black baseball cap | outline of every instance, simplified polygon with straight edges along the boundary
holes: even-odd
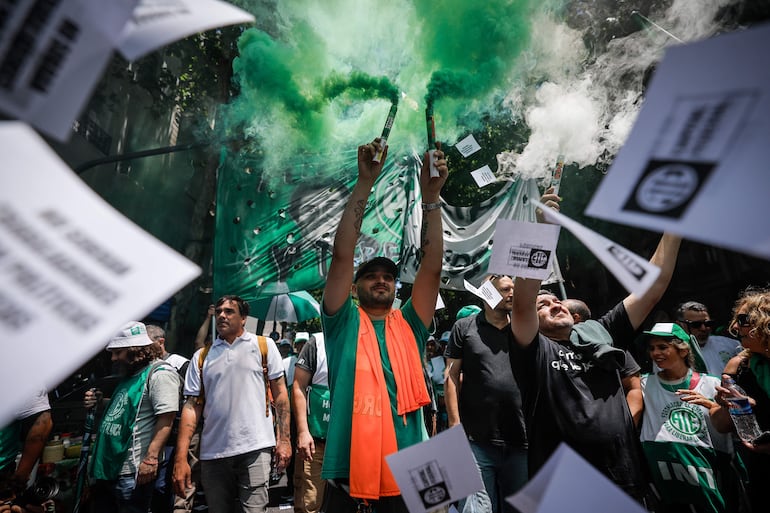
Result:
[[[398,275],[398,267],[393,261],[388,258],[379,256],[381,257],[376,257],[361,264],[354,275],[354,283],[357,282],[362,275],[374,268],[383,268],[387,271],[392,274],[395,279]]]

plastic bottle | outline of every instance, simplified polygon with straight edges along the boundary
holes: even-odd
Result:
[[[759,436],[761,432],[745,391],[730,377],[723,377],[723,387],[730,390],[730,395],[725,397],[729,407],[729,413],[735,426],[737,434],[741,440],[750,443]]]

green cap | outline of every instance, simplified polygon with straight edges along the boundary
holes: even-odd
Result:
[[[458,320],[481,312],[481,308],[475,305],[466,305],[459,310],[456,315],[456,320]]]
[[[645,331],[644,334],[666,338],[677,338],[686,343],[690,343],[690,336],[686,333],[682,327],[675,323],[656,323],[650,331]]]
[[[702,372],[707,372],[706,364],[701,351],[700,346],[696,338],[690,335],[679,325],[675,323],[656,323],[650,331],[645,331],[644,334],[654,336],[665,338],[676,338],[689,344],[695,363],[695,370]]]

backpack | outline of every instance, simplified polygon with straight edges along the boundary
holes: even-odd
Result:
[[[267,356],[268,352],[267,340],[266,337],[257,335],[261,356],[262,371],[263,375],[265,392],[265,401],[266,407],[265,416],[268,417],[270,412],[269,387],[268,370]],[[198,368],[200,379],[200,393],[195,403],[201,405],[205,404],[205,392],[203,376],[203,367],[204,363],[212,344],[206,344],[199,354],[198,361]]]

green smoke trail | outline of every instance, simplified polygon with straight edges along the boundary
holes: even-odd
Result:
[[[321,92],[324,97],[329,99],[333,99],[344,93],[348,94],[353,98],[365,100],[369,99],[378,98],[386,99],[393,103],[398,103],[399,97],[399,89],[386,77],[373,77],[361,71],[353,71],[347,76],[335,72],[324,81]]]

